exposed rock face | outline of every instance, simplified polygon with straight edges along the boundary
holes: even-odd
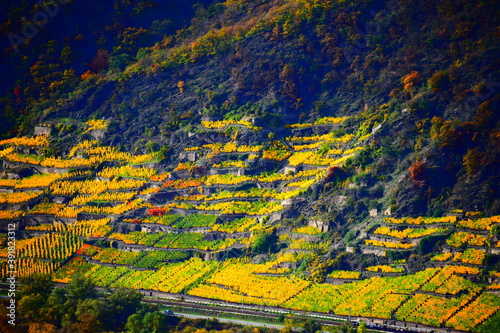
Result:
[[[103,141],[105,139],[106,135],[104,130],[96,129],[94,129],[90,131],[89,134],[91,137],[100,141]]]
[[[44,135],[48,136],[50,135],[52,131],[52,127],[50,126],[42,126],[38,125],[40,126],[35,126],[34,133],[35,136],[40,135]]]
[[[308,221],[308,225],[314,227],[318,229],[322,232],[326,232],[329,230],[330,224],[330,223],[326,221],[312,219]]]
[[[195,152],[181,152],[179,155],[179,160],[182,161],[187,161],[194,162],[199,159],[199,153]]]

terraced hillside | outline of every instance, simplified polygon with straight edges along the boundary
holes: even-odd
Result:
[[[485,217],[482,213],[456,211],[442,217],[394,218],[389,210],[381,214],[375,209],[364,223],[353,225],[351,236],[340,237],[334,226],[335,221],[321,215],[304,217],[305,212],[314,211],[318,192],[334,189],[338,195],[330,196],[332,207],[345,205],[341,192],[358,185],[341,176],[353,164],[348,161],[361,157],[373,135],[346,129],[347,118],[324,117],[310,123],[283,125],[280,131],[268,133],[251,118],[240,120],[204,120],[190,131],[191,140],[182,142],[169,152],[165,150],[136,155],[102,144],[100,140],[112,124],[105,120],[91,120],[76,125],[81,134],[71,147],[66,147],[64,157],[55,157],[49,153],[57,142],[56,123],[37,126],[37,136],[16,138],[0,141],[4,175],[0,180],[1,224],[4,230],[16,229],[17,237],[14,252],[2,233],[0,270],[4,279],[10,275],[9,255],[16,257],[19,278],[37,272],[50,273],[56,282],[66,283],[77,273],[89,278],[99,286],[137,289],[147,294],[159,292],[206,299],[307,311],[338,316],[354,316],[364,320],[405,322],[410,326],[449,328],[461,331],[493,332],[500,320],[500,273],[485,264],[486,258],[500,253],[499,216]]]

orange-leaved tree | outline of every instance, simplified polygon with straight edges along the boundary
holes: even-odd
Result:
[[[420,187],[424,185],[425,181],[425,166],[423,162],[418,159],[416,159],[409,168],[408,170],[410,174],[410,178],[416,185]]]

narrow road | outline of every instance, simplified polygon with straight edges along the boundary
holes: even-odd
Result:
[[[219,322],[237,324],[247,326],[252,326],[270,328],[278,329],[278,330],[284,327],[283,325],[280,325],[264,323],[234,319],[232,319],[221,317],[215,317]],[[174,316],[178,316],[193,319],[210,319],[214,318],[214,317],[190,314],[175,312]]]

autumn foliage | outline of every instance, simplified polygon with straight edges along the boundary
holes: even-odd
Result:
[[[425,178],[425,168],[424,163],[418,160],[415,160],[412,164],[408,170],[410,174],[411,179],[416,185],[421,186],[424,184]]]
[[[403,77],[403,79],[404,88],[407,92],[408,91],[418,83],[420,82],[420,73],[417,71],[412,71],[411,73]]]
[[[151,208],[147,210],[148,215],[153,216],[160,216],[164,215],[168,212],[168,208],[164,208],[154,207],[156,208]]]

